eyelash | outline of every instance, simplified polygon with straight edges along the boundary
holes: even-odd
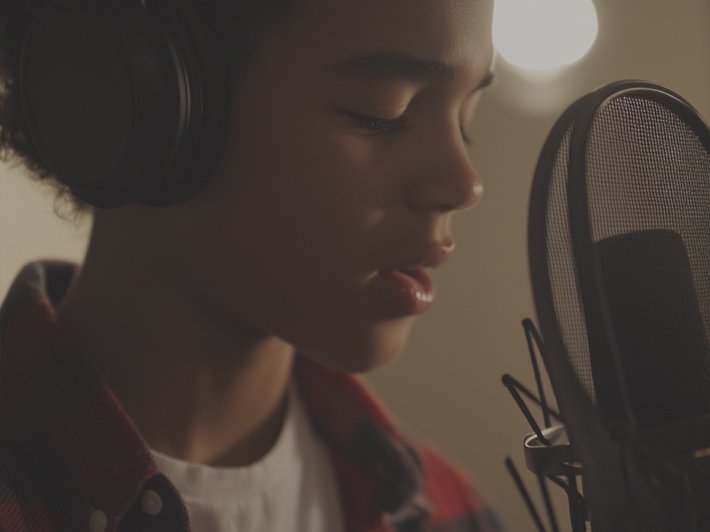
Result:
[[[346,114],[352,118],[362,127],[375,133],[389,134],[407,130],[406,117],[403,115],[394,119],[383,119],[353,112],[347,112]]]
[[[407,126],[406,117],[403,115],[395,119],[383,119],[358,113],[350,112],[345,113],[352,118],[362,127],[375,133],[384,134],[391,134],[406,130]],[[463,142],[469,147],[473,145],[473,141],[462,126],[460,131]]]

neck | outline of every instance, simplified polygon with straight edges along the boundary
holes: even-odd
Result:
[[[102,260],[102,254],[90,246],[84,264],[57,313],[57,321],[71,347],[85,356],[95,367],[134,421],[146,442],[152,449],[182,460],[221,466],[242,466],[255,462],[266,454],[279,435],[286,407],[286,395],[294,354],[293,347],[276,337],[261,333],[206,301],[191,297],[186,285],[167,273],[171,265],[147,260],[145,254],[110,253],[111,260]]]

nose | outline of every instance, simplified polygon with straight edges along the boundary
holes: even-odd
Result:
[[[464,210],[475,206],[481,199],[483,192],[483,183],[474,166],[466,147],[459,137],[447,141],[440,139],[437,145],[430,144],[423,149],[417,159],[418,168],[416,172],[416,178],[410,181],[406,194],[406,200],[409,207],[417,211],[434,211],[443,212]]]

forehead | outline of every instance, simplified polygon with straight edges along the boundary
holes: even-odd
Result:
[[[492,17],[492,0],[303,0],[305,5],[302,14],[279,34],[291,52],[301,56],[300,66],[304,68],[304,61],[315,70],[344,61],[350,58],[381,54],[400,54],[443,62],[452,66],[459,72],[474,76],[481,76],[489,69],[493,54],[491,35]]]

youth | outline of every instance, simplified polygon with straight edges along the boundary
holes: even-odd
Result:
[[[212,167],[207,160],[191,178],[201,183],[189,197],[162,206],[140,197],[112,207],[91,206],[77,189],[70,198],[77,212],[94,215],[89,247],[82,265],[39,259],[20,272],[2,308],[2,444],[0,448],[0,530],[53,530],[288,531],[315,532],[409,530],[498,531],[498,520],[461,471],[423,443],[405,435],[356,375],[385,365],[402,353],[414,322],[435,301],[436,291],[427,272],[443,265],[455,249],[452,216],[476,205],[483,189],[470,157],[467,132],[482,90],[492,80],[491,5],[490,0],[295,0],[278,2],[204,0],[188,8],[202,18],[227,58],[226,129]],[[0,128],[3,152],[24,162],[34,177],[57,181],[33,139],[20,99],[20,50],[28,25],[41,9],[17,0],[0,15],[3,90]],[[107,2],[119,11],[141,1]],[[58,1],[83,7],[93,2]]]

